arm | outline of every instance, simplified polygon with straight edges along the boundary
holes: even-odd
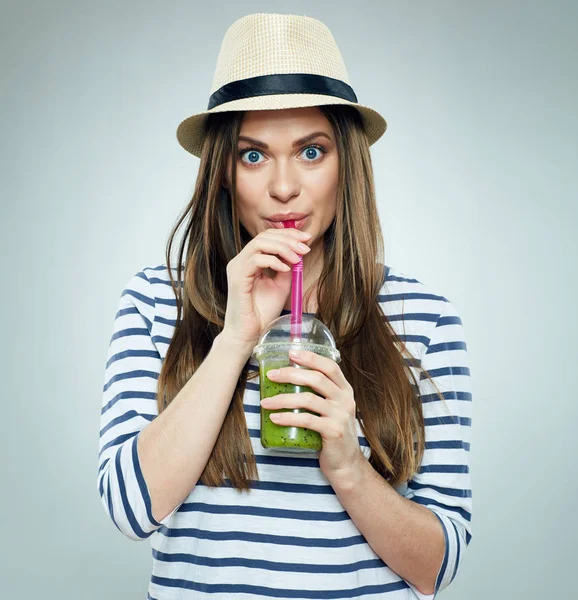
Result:
[[[207,462],[223,422],[240,373],[252,349],[235,343],[222,333],[215,339],[212,348],[200,367],[164,411],[159,416],[156,401],[157,380],[162,365],[161,358],[150,334],[154,317],[154,295],[146,275],[142,272],[133,277],[122,294],[109,347],[102,406],[97,485],[105,510],[120,531],[133,540],[144,540],[170,519],[196,484]]]
[[[436,594],[450,584],[455,577],[465,549],[471,538],[471,517],[472,507],[469,462],[471,410],[470,374],[462,323],[452,304],[448,302],[437,321],[426,351],[422,357],[422,365],[430,374],[443,395],[450,412],[446,408],[427,379],[422,379],[419,383],[424,415],[426,447],[420,470],[408,483],[406,492],[402,495],[392,487],[363,459],[361,468],[350,471],[349,476],[331,483],[342,504],[358,528],[378,555],[388,566],[406,580],[419,597]]]

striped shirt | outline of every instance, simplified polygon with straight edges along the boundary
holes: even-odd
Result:
[[[395,489],[405,497],[430,509],[441,521],[445,539],[445,552],[433,595],[426,595],[394,572],[378,557],[346,512],[319,467],[318,453],[291,454],[261,447],[259,379],[247,383],[244,395],[244,411],[260,476],[249,493],[236,490],[229,485],[213,489],[198,482],[187,498],[159,523],[152,516],[150,496],[137,454],[137,434],[158,415],[156,400],[157,379],[176,324],[176,302],[166,266],[147,267],[134,275],[122,292],[113,326],[105,370],[101,418],[97,486],[105,511],[119,531],[132,540],[150,539],[153,562],[147,600],[202,599],[223,600],[261,598],[323,599],[429,599],[448,586],[455,577],[471,535],[472,496],[469,464],[472,396],[466,344],[462,322],[452,303],[420,282],[387,265],[378,300],[394,330],[435,381],[445,400],[445,406],[423,378],[419,380],[425,424],[425,451],[419,473]],[[357,420],[360,449],[369,458],[369,447]],[[257,371],[259,363],[251,356],[249,366]],[[410,367],[419,378],[415,365]]]

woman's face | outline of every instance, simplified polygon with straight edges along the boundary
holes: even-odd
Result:
[[[240,132],[237,157],[237,208],[240,221],[252,237],[273,226],[265,219],[277,213],[297,212],[309,215],[301,229],[313,235],[308,244],[313,250],[304,257],[304,262],[310,262],[319,253],[314,251],[321,248],[323,235],[335,218],[338,177],[338,161],[337,146],[331,125],[323,113],[316,107],[291,109],[248,111],[244,116]],[[302,138],[318,132],[323,133],[304,142],[296,143]],[[231,164],[229,160],[227,177],[230,182]]]

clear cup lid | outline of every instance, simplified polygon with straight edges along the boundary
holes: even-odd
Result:
[[[337,349],[333,336],[325,324],[311,315],[303,314],[300,327],[296,331],[291,322],[292,314],[285,314],[272,321],[262,334],[257,345],[253,349],[252,356],[258,360],[265,356],[279,354],[287,354],[290,349],[299,349],[312,351],[320,355],[328,357],[338,363],[341,361],[340,353]]]

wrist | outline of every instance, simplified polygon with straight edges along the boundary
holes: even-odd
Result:
[[[239,339],[225,329],[223,329],[216,337],[214,343],[220,345],[229,352],[234,352],[235,354],[243,356],[246,362],[251,355],[254,347],[256,343],[244,341]]]
[[[327,479],[336,492],[342,492],[346,493],[357,487],[367,475],[367,469],[372,467],[361,451],[360,451],[352,461],[348,467],[326,474]]]

